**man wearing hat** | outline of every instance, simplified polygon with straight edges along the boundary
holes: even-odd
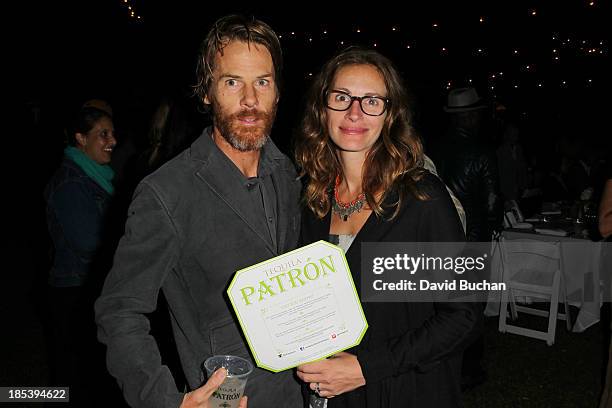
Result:
[[[449,115],[450,124],[443,142],[433,150],[433,158],[440,177],[459,199],[466,213],[466,236],[468,241],[477,242],[486,242],[491,240],[492,231],[501,223],[502,211],[499,191],[498,170],[495,152],[483,143],[481,133],[486,105],[473,87],[455,89],[450,92],[444,109]],[[462,380],[462,387],[467,390],[483,382],[485,375],[480,363],[484,349],[482,330],[480,336],[464,353]]]
[[[444,109],[449,114],[450,124],[443,143],[434,150],[433,158],[440,176],[461,202],[465,210],[467,221],[466,233],[468,241],[477,241],[481,242],[490,240],[492,231],[498,224],[501,219],[501,210],[498,180],[499,176],[495,152],[487,146],[480,142],[482,126],[486,107],[484,102],[478,95],[475,89],[470,87],[454,89],[448,94],[448,101]]]

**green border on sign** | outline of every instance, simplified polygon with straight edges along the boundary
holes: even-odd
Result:
[[[357,303],[360,312],[365,325],[355,343],[346,347],[328,354],[315,361],[321,360],[360,344],[369,326],[366,319],[353,279],[352,274],[348,265],[344,252],[341,248],[326,241],[321,240],[285,253],[276,257],[265,260],[249,267],[238,270],[234,275],[226,291],[239,322],[243,333],[246,339],[257,366],[272,372],[279,372],[296,367],[298,365],[292,365],[278,370],[267,366],[261,362],[257,354],[245,329],[242,318],[237,309],[231,291],[238,276],[242,273],[253,268],[270,262],[278,258],[287,256],[293,253],[301,252],[310,247],[321,244],[331,247],[340,252],[343,261],[348,272],[349,281],[352,287]]]

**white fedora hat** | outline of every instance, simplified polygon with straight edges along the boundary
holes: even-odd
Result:
[[[471,87],[461,88],[453,89],[448,95],[447,104],[444,108],[445,111],[450,113],[459,112],[465,112],[484,108],[487,107],[477,93],[475,88]]]

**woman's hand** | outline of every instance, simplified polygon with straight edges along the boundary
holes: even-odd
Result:
[[[223,367],[214,372],[210,379],[201,387],[189,393],[185,394],[183,401],[179,408],[209,408],[209,399],[223,382],[228,372]],[[240,401],[239,408],[247,408],[247,397],[243,396]]]
[[[310,384],[310,388],[316,391],[320,396],[330,398],[353,390],[366,384],[359,362],[356,356],[345,352],[341,352],[327,359],[298,366],[297,371],[298,377],[303,381]]]

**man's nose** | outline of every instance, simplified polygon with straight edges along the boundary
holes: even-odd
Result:
[[[244,87],[244,92],[243,92],[241,104],[246,107],[251,108],[256,106],[258,102],[257,94],[255,89],[252,85],[248,85]]]

